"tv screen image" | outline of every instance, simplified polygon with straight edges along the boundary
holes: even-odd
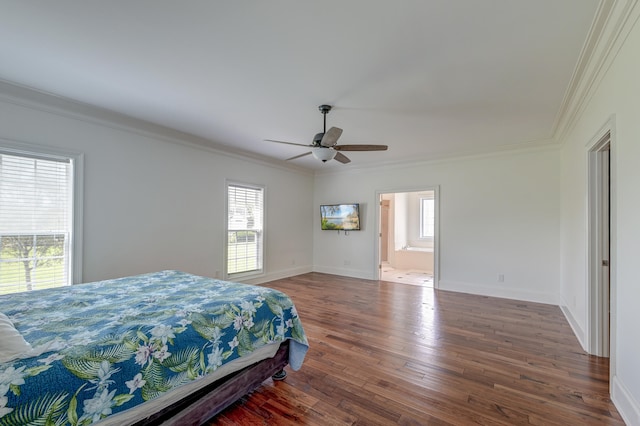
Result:
[[[356,230],[360,230],[359,204],[355,203],[351,204],[320,205],[321,219],[321,230],[342,230],[347,231]]]

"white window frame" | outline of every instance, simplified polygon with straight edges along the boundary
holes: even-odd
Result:
[[[225,228],[224,264],[223,266],[225,279],[232,279],[251,278],[264,275],[266,230],[265,231],[266,215],[266,198],[267,194],[266,187],[262,185],[236,181],[227,180],[225,186]],[[258,232],[258,241],[256,241],[258,250],[256,262],[258,263],[258,267],[254,270],[238,272],[230,272],[228,267],[229,263],[229,233],[238,230],[230,229],[229,214],[231,208],[229,205],[229,191],[230,187],[240,187],[262,191],[262,223]]]
[[[84,203],[83,199],[84,187],[84,153],[16,141],[0,138],[0,152],[9,155],[32,157],[54,160],[70,160],[73,162],[72,191],[71,233],[69,245],[71,255],[69,259],[70,264],[69,269],[69,284],[75,284],[82,283],[83,259],[83,207]]]
[[[435,233],[435,197],[430,196],[428,197],[420,197],[420,217],[419,215],[420,221],[420,233],[419,237],[424,240],[433,241]],[[427,235],[425,231],[424,223],[425,221],[424,217],[425,213],[425,202],[431,202],[433,206],[432,209],[432,219],[433,225],[431,229],[431,235]]]

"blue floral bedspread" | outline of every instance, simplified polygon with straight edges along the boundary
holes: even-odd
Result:
[[[154,273],[55,289],[0,296],[0,311],[6,314],[25,338],[41,355],[0,364],[0,425],[46,424],[51,425],[86,425],[154,398],[176,387],[198,379],[217,369],[224,363],[241,357],[266,344],[290,339],[290,365],[295,371],[300,367],[309,346],[292,300],[283,293],[272,289],[211,279],[176,271]]]

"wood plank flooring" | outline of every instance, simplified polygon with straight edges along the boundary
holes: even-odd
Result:
[[[266,381],[258,390],[236,403],[216,417],[210,425],[463,425],[470,424],[493,425],[624,425],[608,394],[608,359],[591,356],[583,352],[559,308],[555,306],[441,291],[412,285],[356,279],[317,273],[310,273],[264,284],[285,292],[293,299],[310,342],[310,348],[303,366],[297,373],[289,370],[287,380],[280,382]]]

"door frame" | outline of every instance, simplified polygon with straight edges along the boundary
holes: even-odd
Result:
[[[375,222],[376,226],[374,227],[376,244],[374,244],[374,270],[373,275],[374,279],[380,280],[381,276],[380,242],[381,222],[381,196],[384,194],[410,193],[415,192],[434,191],[434,228],[433,251],[433,288],[439,288],[439,252],[440,240],[439,236],[440,208],[440,198],[439,185],[420,187],[387,189],[383,190],[376,190],[375,197],[377,205],[375,211]]]
[[[586,327],[587,349],[590,354],[603,357],[610,357],[610,378],[615,376],[615,362],[616,312],[615,308],[616,293],[616,219],[617,203],[615,182],[616,170],[615,121],[613,115],[587,145],[587,282],[587,316]],[[608,267],[602,264],[608,255]],[[608,154],[608,168],[605,160]],[[604,274],[608,274],[608,282]]]

